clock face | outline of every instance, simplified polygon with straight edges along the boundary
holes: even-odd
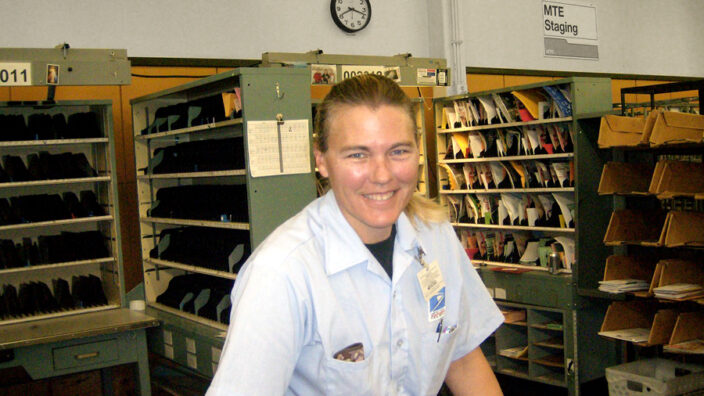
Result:
[[[331,14],[334,21],[339,28],[346,32],[356,32],[361,30],[367,26],[370,21],[371,15],[371,8],[369,0],[331,0]]]

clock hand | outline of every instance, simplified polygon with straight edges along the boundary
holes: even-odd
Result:
[[[348,7],[348,11],[353,11],[358,13],[362,15],[366,15],[366,14],[360,11],[359,11],[352,7]]]
[[[339,17],[341,17],[348,13],[349,12],[355,10],[351,7],[348,7],[348,10],[345,11],[340,14],[339,13]]]

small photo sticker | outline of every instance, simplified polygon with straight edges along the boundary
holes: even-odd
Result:
[[[315,64],[311,66],[311,84],[316,85],[328,85],[336,83],[336,65],[329,65]]]
[[[59,75],[60,65],[48,64],[47,67],[47,78],[46,80],[48,85],[58,85],[59,83]]]

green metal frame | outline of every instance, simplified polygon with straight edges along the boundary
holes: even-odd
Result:
[[[571,396],[579,395],[581,384],[603,376],[605,367],[615,364],[617,357],[615,346],[597,335],[606,307],[602,304],[591,302],[578,294],[578,285],[588,284],[592,285],[602,278],[605,260],[609,253],[602,243],[603,233],[611,212],[610,199],[598,196],[597,190],[605,155],[599,151],[596,144],[600,115],[612,112],[611,97],[611,81],[607,78],[572,77],[567,78],[455,96],[434,98],[436,117],[440,116],[443,103],[457,99],[558,85],[569,85],[572,98],[572,113],[571,127],[575,134],[575,208],[576,228],[575,233],[576,263],[572,269],[572,275],[555,275],[537,271],[518,274],[492,271],[483,267],[477,269],[488,289],[504,289],[507,297],[500,304],[517,304],[539,310],[561,312],[564,324],[565,359],[570,362],[570,366],[565,372],[566,380],[562,386],[566,386]],[[498,349],[502,332],[498,330],[495,342]],[[532,380],[543,382],[531,374],[522,377]]]
[[[139,106],[152,106],[156,103],[177,103],[225,92],[231,92],[234,87],[241,87],[242,125],[238,125],[233,129],[225,129],[223,133],[241,133],[245,143],[245,163],[249,164],[247,140],[248,123],[255,121],[274,121],[280,113],[284,120],[308,120],[309,142],[312,148],[312,130],[309,68],[278,68],[243,68],[232,70],[131,100],[133,114]],[[250,240],[253,249],[260,244],[276,227],[297,213],[316,197],[313,156],[310,156],[311,169],[310,173],[259,177],[252,177],[248,164],[245,176],[236,176],[247,184]],[[217,327],[153,307],[148,306],[146,313],[159,319],[163,327],[148,331],[149,348],[153,352],[173,360],[180,364],[208,377],[214,375],[213,351],[222,350],[224,339],[223,326]],[[170,340],[166,340],[165,333],[169,334]]]
[[[50,49],[28,48],[0,48],[0,62],[20,62],[31,63],[31,72],[32,78],[31,85],[36,86],[46,85],[47,64],[58,65],[60,72],[58,86],[105,85],[129,85],[131,81],[130,68],[130,63],[127,57],[127,51],[123,49],[73,49],[66,45],[62,47]]]
[[[442,58],[417,58],[409,54],[401,54],[393,56],[375,56],[353,55],[324,54],[321,50],[304,53],[284,53],[266,52],[262,54],[262,66],[267,67],[289,65],[298,66],[302,65],[323,64],[336,65],[337,82],[342,79],[342,65],[369,66],[378,66],[399,67],[400,75],[400,85],[407,86],[434,86],[438,84],[418,84],[417,75],[419,69],[442,69],[446,71],[446,78],[445,85],[451,85],[451,71],[447,67],[447,61]]]
[[[13,349],[15,359],[0,364],[0,369],[21,365],[34,380],[98,369],[104,370],[105,375],[110,375],[109,367],[129,363],[137,363],[140,394],[150,395],[150,387],[145,328],[156,325],[156,320],[142,315],[138,315],[124,308],[126,304],[120,231],[118,190],[113,123],[112,100],[76,100],[52,102],[0,102],[0,113],[22,114],[39,112],[68,113],[79,111],[95,111],[98,115],[108,143],[90,143],[93,160],[104,164],[110,176],[109,183],[99,183],[109,187],[109,203],[113,216],[109,226],[110,233],[109,237],[114,264],[103,272],[104,277],[111,277],[106,282],[116,280],[111,304],[118,304],[121,308],[102,311],[75,314],[12,324],[0,324],[0,350]],[[76,356],[86,353],[94,357],[78,360]],[[38,145],[36,150],[47,149],[47,145]],[[108,145],[105,149],[98,150],[97,145]],[[51,184],[39,188],[52,189]],[[71,268],[61,269],[70,274]]]
[[[116,262],[115,267],[117,271],[120,301],[120,306],[126,306],[123,263],[122,254],[118,191],[117,171],[115,147],[115,139],[113,129],[112,100],[68,100],[50,103],[25,101],[20,103],[10,102],[0,102],[0,112],[9,112],[14,114],[25,113],[31,113],[41,111],[50,111],[55,112],[56,109],[64,109],[68,111],[75,109],[95,112],[99,115],[100,121],[108,139],[108,151],[104,152],[105,161],[111,176],[109,183],[110,187],[110,203],[113,216],[110,239],[112,245],[111,250]],[[98,155],[93,148],[94,159]]]

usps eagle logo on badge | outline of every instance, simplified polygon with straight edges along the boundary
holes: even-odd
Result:
[[[445,287],[443,287],[434,295],[430,298],[428,302],[429,308],[429,320],[432,321],[442,318],[446,314],[445,293]]]

